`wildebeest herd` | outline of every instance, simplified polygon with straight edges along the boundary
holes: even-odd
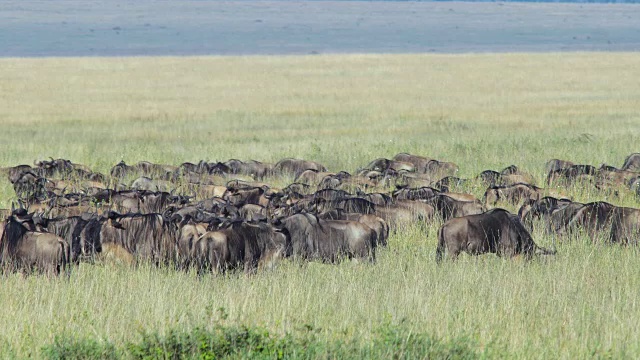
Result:
[[[374,262],[377,248],[387,246],[388,234],[405,225],[444,222],[438,233],[437,261],[446,253],[453,259],[461,252],[472,254],[495,253],[500,256],[551,254],[556,252],[537,246],[530,234],[533,226],[543,224],[545,232],[561,236],[583,230],[592,238],[623,244],[636,244],[640,225],[640,209],[620,207],[604,202],[580,203],[565,198],[545,196],[550,190],[580,184],[601,190],[617,192],[623,186],[640,193],[640,153],[630,154],[620,169],[605,165],[598,168],[555,159],[547,162],[547,191],[534,185],[534,177],[512,165],[500,171],[488,170],[471,179],[456,178],[457,164],[401,152],[391,159],[376,159],[356,173],[332,172],[317,162],[288,158],[272,164],[255,161],[239,161],[186,163],[176,166],[141,162],[130,166],[121,161],[106,175],[63,159],[54,159],[1,169],[15,188],[17,200],[12,209],[0,211],[4,220],[0,242],[0,264],[4,271],[59,273],[82,261],[92,261],[97,257],[111,256],[127,263],[147,262],[186,270],[219,273],[238,268],[250,273],[284,258],[334,263],[346,258]],[[481,201],[471,194],[456,192],[470,182],[488,187]],[[501,203],[521,206],[517,215],[496,207]],[[272,186],[268,181],[290,184],[283,187]]]

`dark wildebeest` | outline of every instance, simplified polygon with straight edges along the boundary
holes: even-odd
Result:
[[[442,192],[432,187],[421,187],[419,188],[403,188],[395,191],[392,195],[394,199],[399,200],[425,200],[430,198]]]
[[[70,252],[68,244],[60,237],[52,233],[36,231],[31,215],[26,213],[25,209],[18,209],[5,221],[4,230],[0,239],[0,264],[2,269],[12,271],[23,271],[29,273],[33,271],[49,274],[57,275],[69,265]]]
[[[445,194],[438,194],[433,197],[423,201],[432,206],[433,206],[444,222],[454,217],[458,217],[483,213],[485,210],[484,206],[478,200],[472,201],[463,201],[457,200]]]
[[[611,219],[611,228],[610,239],[612,243],[617,243],[625,245],[631,245],[638,246],[640,235],[640,209],[624,207],[617,207],[612,210]]]
[[[581,179],[591,180],[594,175],[595,177],[597,170],[594,166],[590,165],[571,165],[566,167],[551,171],[548,174],[546,183],[549,185],[555,182],[560,181],[565,181],[570,184],[571,184]]]
[[[114,212],[109,212],[106,217],[99,221],[99,227],[95,223],[86,225],[90,232],[84,234],[86,241],[97,244],[96,235],[98,238],[103,254],[107,255],[111,254],[127,263],[132,264],[139,260],[146,261],[158,265],[166,265],[176,262],[175,255],[176,231],[175,225],[164,220],[161,214],[131,214],[121,215]]]
[[[291,251],[286,253],[295,257],[307,260],[319,260],[326,262],[334,263],[345,257],[353,259],[367,259],[371,261],[375,261],[375,246],[377,242],[377,235],[369,226],[353,221],[329,220],[323,220],[312,214],[299,213],[277,221],[276,226],[283,229],[290,237]]]
[[[596,187],[600,189],[604,189],[608,187],[616,187],[628,184],[638,177],[638,173],[632,171],[617,169],[616,168],[607,166],[603,164],[598,170],[595,179],[596,183]]]
[[[640,172],[640,153],[633,153],[626,157],[623,165],[621,169],[622,170],[629,171]]]
[[[33,202],[45,200],[49,196],[49,192],[55,188],[55,185],[50,181],[32,172],[25,172],[21,174],[13,184],[14,190],[18,198],[27,202]]]
[[[88,243],[83,240],[81,235],[84,229],[92,217],[88,214],[84,216],[74,216],[63,218],[57,218],[49,219],[39,215],[33,217],[36,226],[38,230],[43,229],[64,239],[66,243],[70,246],[70,263],[78,263],[81,258],[91,258],[97,253],[101,251],[99,243]]]
[[[16,182],[22,175],[23,173],[28,172],[33,172],[34,170],[31,166],[27,165],[18,165],[12,167],[0,168],[0,173],[6,174],[8,178],[8,179],[12,184]]]
[[[323,165],[319,163],[300,159],[287,158],[279,161],[274,165],[273,170],[273,175],[287,175],[292,176],[296,178],[303,172],[308,169],[315,170],[319,172],[326,172],[327,168]]]
[[[590,237],[593,242],[597,233],[606,233],[611,222],[616,207],[606,202],[594,202],[585,204],[564,199],[558,199],[546,197],[536,201],[522,206],[519,212],[520,217],[527,226],[531,228],[533,220],[538,219],[543,221],[546,232],[562,235],[568,234],[580,230],[584,230]]]
[[[245,273],[253,273],[259,268],[270,267],[280,258],[284,256],[287,246],[287,237],[266,223],[249,223],[241,221],[235,221],[228,224],[223,224],[220,230],[207,232],[193,244],[192,261],[197,267],[199,273],[209,270],[215,273],[219,273],[243,267]]]
[[[484,185],[489,186],[495,186],[501,183],[501,180],[502,174],[496,171],[492,170],[483,170],[476,178],[480,180]]]
[[[168,179],[177,172],[178,168],[177,166],[170,165],[156,164],[145,161],[141,161],[132,166],[126,165],[124,161],[121,161],[113,167],[110,172],[110,175],[115,178],[122,178],[134,174],[156,178],[156,177]]]
[[[499,172],[492,170],[486,170],[480,173],[476,178],[481,180],[486,185],[490,187],[504,185],[511,185],[519,183],[532,184],[535,182],[533,176],[527,173],[520,171],[516,165],[510,165]]]
[[[478,255],[486,253],[494,253],[499,256],[512,257],[522,254],[528,259],[532,258],[534,254],[555,254],[555,252],[538,246],[516,216],[503,209],[496,208],[481,214],[454,218],[446,222],[439,230],[438,243],[436,251],[436,261],[440,262],[446,250],[452,259],[456,259],[459,254],[464,251],[471,255]]]
[[[567,232],[578,230],[584,230],[593,242],[594,240],[595,242],[597,233],[606,233],[609,237],[609,231],[616,206],[606,202],[597,201],[585,204],[581,207],[577,207],[574,211],[571,206],[567,206],[564,210],[570,209],[575,212],[566,225],[559,232],[561,235]]]
[[[440,190],[442,192],[449,192],[451,188],[458,188],[468,183],[470,181],[467,179],[463,179],[458,177],[452,176],[448,176],[441,179],[434,183],[433,187]]]
[[[551,159],[545,163],[545,169],[546,173],[549,173],[575,165],[574,162],[557,159]]]
[[[483,199],[483,203],[487,206],[493,206],[499,202],[505,202],[513,204],[517,204],[524,201],[541,199],[542,195],[543,189],[527,184],[518,183],[513,185],[503,186],[494,186],[487,189],[484,194]]]
[[[566,214],[562,210],[571,205],[572,201],[568,199],[559,199],[552,197],[544,197],[538,200],[530,200],[521,206],[518,212],[518,215],[523,223],[529,230],[533,230],[533,224],[534,220],[542,220],[545,225],[545,229],[547,233],[551,233],[564,226],[568,223],[569,219],[565,220],[563,214]],[[572,203],[574,204],[585,205],[580,203]]]
[[[244,162],[236,159],[232,159],[224,163],[229,169],[229,173],[233,174],[237,174],[248,175],[256,179],[262,179],[270,175],[274,166],[273,164],[263,163],[258,161],[252,160]]]

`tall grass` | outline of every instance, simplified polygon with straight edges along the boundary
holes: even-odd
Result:
[[[579,163],[621,165],[625,156],[636,151],[640,132],[640,71],[638,54],[575,53],[567,54],[437,55],[365,55],[286,57],[0,59],[0,142],[0,164],[9,166],[51,156],[68,158],[104,172],[121,159],[129,163],[141,160],[175,164],[185,161],[240,159],[275,161],[284,157],[299,157],[324,162],[330,169],[354,171],[373,159],[407,151],[458,163],[461,177],[472,177],[486,169],[500,169],[512,163],[529,172],[544,186],[543,162],[551,158],[569,159]],[[263,328],[276,337],[311,329],[322,342],[355,339],[363,344],[376,342],[381,324],[401,324],[407,331],[447,342],[470,338],[474,353],[516,358],[582,358],[594,356],[637,357],[640,311],[636,300],[640,267],[636,249],[591,244],[585,237],[556,242],[558,255],[530,261],[501,259],[491,255],[434,264],[437,223],[413,225],[391,236],[388,248],[380,250],[376,264],[299,264],[286,261],[275,269],[249,277],[239,274],[215,277],[142,266],[134,269],[108,264],[81,264],[68,279],[13,275],[1,277],[0,351],[20,357],[52,355],[50,345],[63,338],[91,339],[118,349],[143,341],[143,332],[167,337],[171,332],[218,326]],[[603,200],[607,194],[582,188],[559,189],[579,201]],[[7,206],[15,196],[6,179],[0,179],[0,204]],[[619,205],[638,206],[634,197],[626,192],[606,200]],[[536,231],[533,236],[541,246],[551,246],[554,239]],[[481,197],[484,189],[473,184],[468,190]]]

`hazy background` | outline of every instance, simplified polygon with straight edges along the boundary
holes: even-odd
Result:
[[[461,2],[333,1],[104,1],[5,1],[0,4],[0,57],[169,55],[210,55],[349,53],[424,53],[558,51],[640,51],[640,5],[623,4],[515,3]]]

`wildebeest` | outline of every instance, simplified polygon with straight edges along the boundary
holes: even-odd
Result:
[[[640,209],[624,207],[617,207],[611,211],[611,226],[610,239],[612,243],[617,243],[625,245],[638,245],[640,238]]]
[[[33,216],[33,220],[38,229],[44,229],[48,232],[61,237],[68,244],[70,252],[70,257],[69,261],[72,263],[78,263],[81,258],[90,258],[101,251],[100,243],[88,243],[82,240],[82,232],[90,220],[90,215],[83,216],[74,216],[48,219],[40,215]]]
[[[585,180],[591,180],[594,175],[595,177],[597,170],[594,166],[590,165],[571,165],[566,167],[550,171],[547,176],[546,183],[549,185],[558,181],[564,181],[570,184],[582,179]]]
[[[549,173],[566,168],[567,168],[574,165],[574,163],[570,161],[563,160],[557,159],[551,159],[545,163],[545,169],[546,173]]]
[[[315,170],[319,172],[326,172],[327,168],[323,165],[317,162],[299,159],[288,158],[278,161],[273,167],[273,175],[287,175],[292,176],[296,178],[303,172],[310,169]]]
[[[387,159],[385,158],[379,158],[374,160],[367,165],[365,169],[376,171],[384,172],[390,169],[397,171],[403,170],[410,172],[415,172],[416,170],[415,166],[411,162],[407,162]]]
[[[272,164],[264,163],[254,160],[244,162],[236,159],[231,159],[224,163],[228,167],[229,171],[228,172],[232,174],[239,174],[248,175],[256,179],[262,179],[265,177],[270,175],[273,169],[274,165]]]
[[[438,189],[443,192],[449,192],[453,188],[461,187],[469,182],[469,180],[453,176],[446,176],[433,184],[433,187]]]
[[[113,166],[110,172],[110,175],[115,178],[123,178],[123,177],[135,174],[155,178],[167,179],[177,172],[178,168],[177,166],[160,164],[156,164],[146,161],[141,161],[132,166],[128,165],[123,161]]]
[[[425,168],[424,173],[430,176],[435,179],[442,178],[448,176],[454,176],[458,172],[459,168],[455,163],[451,162],[441,161],[436,160],[432,160],[427,163]]]
[[[113,212],[109,212],[98,223],[94,222],[86,226],[90,229],[83,234],[86,240],[94,244],[99,242],[104,255],[113,254],[125,262],[132,264],[138,261],[146,261],[158,265],[167,265],[176,262],[175,256],[176,228],[174,224],[165,221],[161,214],[127,214],[123,215]]]
[[[451,218],[483,213],[485,209],[483,205],[478,200],[472,201],[463,201],[457,200],[445,194],[438,194],[433,197],[423,201],[433,206],[444,222]]]
[[[295,257],[307,260],[319,260],[334,263],[345,257],[349,258],[375,260],[375,246],[377,242],[377,235],[369,226],[353,221],[329,220],[323,220],[312,214],[299,213],[277,221],[276,227],[283,229],[289,236],[291,247],[290,254]]]
[[[21,271],[29,273],[34,271],[49,274],[57,275],[67,267],[70,261],[70,253],[68,244],[60,237],[52,233],[36,231],[31,215],[26,213],[25,209],[18,209],[5,221],[4,230],[0,239],[0,265],[4,270],[15,271]]]
[[[564,199],[558,199],[546,197],[539,200],[523,205],[519,212],[520,217],[526,225],[531,228],[534,219],[539,219],[543,221],[547,232],[562,235],[569,234],[579,230],[583,230],[588,234],[592,241],[596,239],[596,235],[600,233],[608,234],[614,212],[617,207],[611,204],[604,202],[593,202],[585,204]]]
[[[284,256],[287,246],[287,239],[285,235],[280,233],[267,223],[250,223],[242,221],[234,221],[219,230],[207,232],[193,244],[192,259],[200,272],[208,270],[218,273],[242,267],[246,273],[253,273],[256,269],[270,266],[280,258]]]
[[[393,198],[399,200],[425,200],[430,198],[436,195],[441,193],[441,191],[437,189],[430,187],[421,187],[419,188],[403,188],[396,190],[393,194]]]
[[[640,172],[640,153],[633,153],[626,157],[623,165],[621,168],[621,170]]]
[[[516,216],[503,209],[496,208],[481,214],[467,216],[450,219],[439,229],[438,242],[436,253],[436,261],[441,261],[446,249],[451,259],[455,259],[463,251],[474,256],[486,253],[494,253],[499,256],[512,257],[522,254],[529,259],[535,254],[554,254],[555,252],[538,246]]]
[[[427,164],[434,159],[429,158],[421,156],[404,153],[399,153],[392,158],[396,161],[407,162],[413,164],[417,172],[424,173],[426,168]]]
[[[543,189],[527,184],[518,183],[513,185],[503,186],[496,186],[490,187],[484,192],[483,201],[486,206],[492,206],[500,202],[507,202],[513,204],[517,204],[524,201],[533,200],[537,200],[541,198]]]

